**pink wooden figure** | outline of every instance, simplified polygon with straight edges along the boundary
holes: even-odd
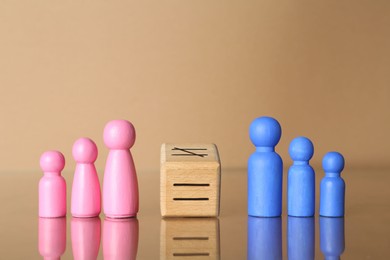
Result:
[[[65,216],[60,218],[39,218],[38,229],[38,241],[39,245],[38,246],[40,255],[42,256],[44,260],[59,260],[64,253],[66,249],[66,220]]]
[[[65,179],[61,176],[61,172],[65,165],[65,159],[62,153],[55,151],[46,151],[40,158],[40,165],[45,175],[40,179],[39,186],[39,216],[51,218],[60,217],[66,216],[66,184]]]
[[[110,149],[106,163],[103,185],[103,209],[106,216],[110,218],[123,218],[136,216],[139,208],[139,203],[138,184],[136,172],[132,156],[129,150],[133,145],[135,141],[135,130],[132,124],[125,120],[113,120],[106,125],[104,131],[104,142],[109,149]]]
[[[79,217],[95,217],[99,215],[101,211],[101,196],[100,185],[96,169],[94,163],[96,161],[98,154],[97,146],[90,138],[80,138],[74,143],[72,151],[73,156],[77,164],[74,176],[72,188],[71,211],[72,216]]]
[[[139,226],[137,218],[119,219],[113,219],[105,218],[103,226],[103,258],[106,260],[116,260],[118,259],[135,260],[137,256],[138,245],[139,231]]]
[[[73,217],[71,221],[71,239],[72,245],[73,259],[78,260],[94,260],[98,259],[99,250],[100,246],[101,234],[101,222],[99,217],[89,218],[78,218]]]

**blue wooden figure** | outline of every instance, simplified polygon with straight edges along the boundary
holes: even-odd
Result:
[[[288,233],[287,237],[288,249],[288,260],[315,260],[315,224],[314,217],[294,217],[288,216]]]
[[[344,221],[344,218],[338,218],[320,217],[320,247],[323,254],[326,260],[338,260],[344,251],[345,247]]]
[[[288,175],[288,216],[305,217],[312,217],[315,213],[315,173],[313,169],[309,164],[309,160],[312,158],[314,151],[313,143],[306,137],[298,137],[290,142],[289,151],[290,156],[293,161],[293,165],[289,168]]]
[[[344,167],[344,158],[340,153],[336,152],[328,152],[324,157],[322,163],[323,168],[325,172],[325,177],[322,179],[320,187],[320,216],[331,217],[340,217],[344,216],[345,196],[345,184],[344,180],[339,176]]]
[[[281,158],[274,150],[281,137],[281,127],[278,121],[270,117],[258,117],[251,123],[249,131],[251,141],[256,146],[256,150],[250,157],[248,161],[248,215],[260,217],[276,217],[281,216],[282,210],[282,187],[283,163]]]
[[[264,218],[254,217],[248,216],[248,227],[247,260],[264,260],[262,259],[283,260],[282,249],[282,225],[280,217],[274,218]]]

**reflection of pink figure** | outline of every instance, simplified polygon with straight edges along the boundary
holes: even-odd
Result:
[[[65,252],[66,246],[66,217],[60,218],[39,218],[39,235],[38,233],[39,239],[39,252],[42,257],[46,260],[55,260],[60,259],[61,255]]]
[[[135,260],[137,255],[138,243],[138,236],[139,230],[138,221],[136,218],[120,219],[111,219],[107,218],[104,220],[103,233],[103,255],[105,260],[120,260],[124,259],[129,260]]]
[[[97,259],[99,251],[100,246],[101,232],[101,222],[99,217],[91,218],[77,218],[73,217],[71,221],[71,233],[72,247],[73,255],[74,259],[93,260]]]
[[[95,217],[99,215],[101,210],[100,185],[96,169],[94,163],[98,154],[97,146],[90,138],[80,138],[74,143],[72,152],[74,158],[77,163],[72,187],[71,212],[74,217]]]
[[[66,184],[65,179],[61,176],[61,172],[65,165],[65,159],[61,152],[55,151],[46,151],[40,158],[40,165],[45,175],[40,179],[39,186],[39,217],[47,217],[51,218],[56,217],[62,217],[66,215]]]

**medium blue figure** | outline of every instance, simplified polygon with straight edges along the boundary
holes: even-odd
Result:
[[[282,260],[282,226],[280,217],[274,218],[264,218],[254,217],[248,216],[248,241],[247,256],[247,260],[260,260],[267,259],[278,260]]]
[[[314,149],[312,142],[307,137],[297,137],[290,143],[289,152],[290,156],[293,161],[293,165],[289,168],[288,175],[288,216],[305,217],[312,217],[315,213],[315,173],[313,169],[309,164],[309,160],[313,157]]]
[[[320,247],[323,254],[324,254],[325,260],[339,260],[345,248],[344,220],[344,218],[338,218],[320,217]]]
[[[288,260],[315,260],[315,224],[314,217],[294,217],[288,216]]]
[[[322,179],[320,187],[320,216],[331,217],[340,217],[344,216],[345,192],[345,184],[344,180],[339,176],[344,167],[344,158],[340,153],[336,152],[328,152],[324,157],[322,163],[323,168],[325,172],[325,177]]]
[[[281,138],[281,126],[274,118],[268,117],[261,117],[255,119],[250,126],[249,132],[252,143],[256,146],[256,150],[250,157],[248,161],[248,215],[260,217],[277,217],[281,216],[282,210],[282,187],[283,163],[281,157],[273,150]]]

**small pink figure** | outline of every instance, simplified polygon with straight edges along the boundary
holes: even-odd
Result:
[[[106,216],[110,218],[123,218],[136,216],[139,208],[139,203],[138,184],[136,172],[132,156],[129,150],[133,145],[135,141],[135,130],[132,124],[125,120],[113,120],[106,125],[104,131],[104,142],[109,149],[110,149],[106,163],[103,186],[103,209]]]
[[[101,222],[99,217],[89,218],[77,218],[73,217],[71,221],[71,238],[73,255],[73,259],[78,260],[96,260],[98,257],[100,245],[101,235]]]
[[[61,255],[65,252],[66,248],[66,220],[65,216],[60,218],[39,218],[38,229],[39,252],[43,259],[48,260],[55,260],[60,259]]]
[[[40,165],[45,175],[40,179],[39,186],[39,216],[51,218],[60,217],[66,216],[66,184],[65,179],[61,176],[61,172],[65,165],[65,159],[62,153],[57,151],[46,151],[40,158]]]
[[[90,138],[80,138],[74,143],[72,151],[73,156],[77,164],[74,176],[72,188],[71,211],[72,216],[77,217],[95,217],[99,215],[101,211],[101,198],[100,185],[96,169],[94,163],[96,161],[98,154],[97,146]]]
[[[103,258],[106,260],[116,260],[118,259],[135,260],[137,256],[138,244],[139,230],[139,226],[137,218],[119,219],[113,219],[105,218],[103,226]]]

